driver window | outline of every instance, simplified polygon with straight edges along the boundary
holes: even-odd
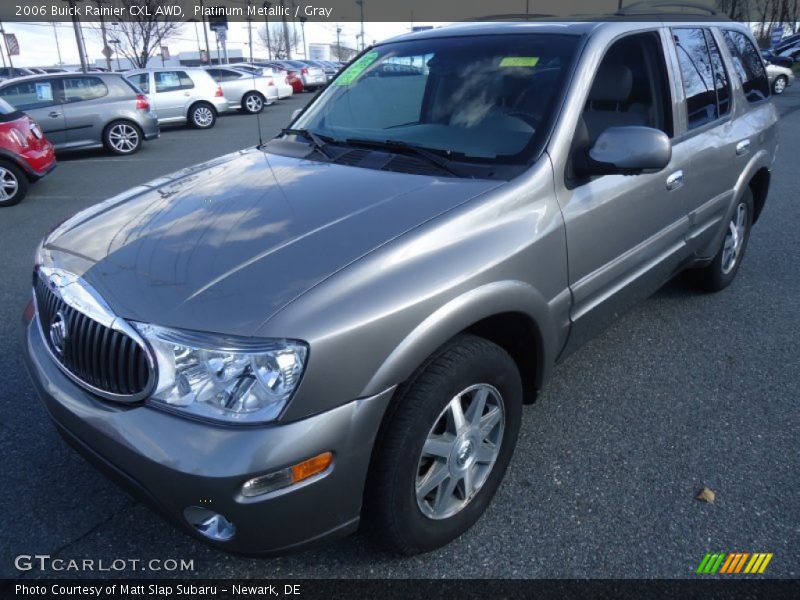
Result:
[[[574,136],[572,147],[574,153],[591,147],[603,131],[611,127],[628,126],[645,126],[661,130],[669,136],[673,135],[671,100],[662,42],[657,32],[645,32],[624,37],[613,44],[607,51],[598,68]],[[567,172],[567,182],[577,183],[570,166]]]

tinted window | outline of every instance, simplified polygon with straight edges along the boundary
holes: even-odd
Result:
[[[13,106],[21,110],[45,107],[55,104],[54,91],[54,87],[52,81],[48,80],[41,80],[37,81],[28,81],[16,83],[7,86],[0,90],[0,96]]]
[[[210,69],[207,71],[217,82],[221,82],[235,80],[240,78],[241,74],[237,72],[226,69]]]
[[[135,86],[145,93],[149,93],[149,73],[142,73],[133,75],[127,77]]]
[[[103,97],[108,94],[108,90],[102,80],[96,77],[67,77],[62,80],[65,102],[74,102],[91,100]]]
[[[167,92],[193,88],[194,85],[190,77],[184,71],[164,71],[154,73],[156,92]]]
[[[731,55],[734,68],[742,84],[747,101],[754,102],[767,98],[769,94],[769,83],[764,65],[755,47],[749,38],[741,32],[726,30],[723,35]]]
[[[723,116],[729,113],[731,108],[731,97],[730,84],[723,60],[718,46],[710,30],[705,30],[707,44],[710,52],[712,69],[714,74],[714,79],[716,91],[719,116]]]
[[[712,121],[718,117],[717,97],[715,84],[714,69],[703,29],[685,29],[681,28],[673,30],[681,71],[686,100],[689,129],[695,128]]]

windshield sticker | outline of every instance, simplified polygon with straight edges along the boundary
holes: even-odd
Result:
[[[539,61],[539,57],[523,57],[517,56],[515,57],[505,57],[501,59],[499,66],[502,67],[535,67]]]
[[[336,85],[344,86],[349,85],[355,81],[378,57],[378,52],[368,52],[348,67],[335,81]]]

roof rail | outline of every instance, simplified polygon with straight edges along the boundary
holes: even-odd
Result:
[[[552,14],[538,13],[510,13],[508,14],[500,14],[490,15],[473,18],[465,19],[465,21],[519,21],[536,20],[546,18],[552,18],[556,16]]]
[[[679,9],[682,8],[687,8],[699,11],[705,11],[710,15],[728,18],[726,14],[709,5],[696,2],[677,0],[645,0],[643,1],[635,2],[618,10],[614,14],[618,16],[630,16],[640,14],[659,14],[663,12],[656,9],[669,8]]]

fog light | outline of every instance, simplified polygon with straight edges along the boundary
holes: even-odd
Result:
[[[252,497],[261,495],[293,485],[325,471],[332,464],[333,456],[332,452],[325,452],[290,467],[248,480],[242,487],[242,495],[246,497]]]
[[[199,533],[208,538],[215,541],[228,541],[234,537],[236,530],[235,525],[224,516],[214,511],[204,507],[191,506],[184,509],[184,515],[186,519]]]

